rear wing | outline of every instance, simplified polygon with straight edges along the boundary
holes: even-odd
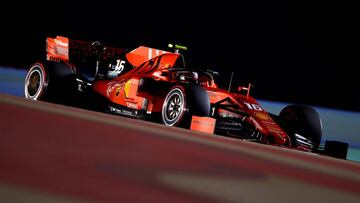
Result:
[[[46,43],[46,59],[52,61],[70,61],[75,62],[82,61],[85,59],[95,57],[97,59],[99,52],[96,47],[92,46],[91,42],[77,40],[73,40],[66,37],[58,36],[55,38],[47,38]],[[106,46],[106,50],[101,54],[102,60],[106,61],[120,56],[126,53],[125,49]]]
[[[69,59],[69,39],[65,37],[58,36],[55,38],[47,38],[46,43],[47,60],[54,61],[58,61],[63,60],[68,61]]]
[[[173,67],[177,60],[180,54],[143,46],[138,47],[130,52],[126,53],[126,49],[112,47],[106,46],[106,49],[103,50],[104,46],[93,46],[91,42],[77,40],[73,40],[66,37],[58,36],[55,38],[47,38],[46,43],[46,59],[50,61],[54,61],[58,62],[63,61],[69,61],[76,64],[82,64],[85,62],[92,62],[99,59],[101,56],[101,61],[105,64],[112,60],[126,57],[130,64],[134,66],[134,67],[138,67],[147,62],[153,60],[158,60],[159,62],[155,64],[162,69]],[[145,66],[142,68],[148,69],[149,67]]]

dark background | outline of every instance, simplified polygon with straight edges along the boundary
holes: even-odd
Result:
[[[95,3],[82,2],[61,2],[38,6],[22,4],[3,7],[0,15],[1,33],[0,65],[22,68],[28,67],[34,60],[44,57],[45,38],[60,35],[75,39],[92,41],[97,40],[114,46],[132,48],[142,45],[165,49],[168,43],[179,43],[190,47],[186,54],[189,66],[217,70],[221,73],[220,83],[226,87],[232,71],[235,72],[233,87],[237,84],[245,85],[250,81],[255,87],[252,92],[256,98],[353,110],[360,111],[360,81],[356,70],[360,67],[357,60],[359,56],[355,42],[358,37],[356,32],[358,24],[354,22],[356,18],[352,9],[354,5],[324,2],[282,2],[260,1],[242,2],[226,1],[210,3],[206,2],[192,2],[200,5],[195,5],[181,1],[172,1],[153,3],[117,1],[116,3],[103,1]]]

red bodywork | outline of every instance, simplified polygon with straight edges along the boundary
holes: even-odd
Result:
[[[157,98],[146,92],[139,92],[138,89],[141,79],[150,78],[158,81],[162,80],[170,82],[170,78],[161,75],[162,72],[169,68],[173,67],[180,54],[177,54],[142,46],[126,54],[126,59],[133,65],[133,69],[114,79],[110,80],[99,80],[95,82],[93,86],[95,91],[106,97],[114,103],[134,109],[139,110],[146,110],[150,112],[160,112],[164,98]],[[148,101],[147,105],[143,104]]]
[[[131,109],[144,111],[148,113],[156,113],[161,112],[165,96],[165,94],[153,94],[154,92],[139,91],[139,88],[144,79],[149,79],[168,83],[179,84],[179,79],[175,77],[171,70],[181,55],[178,53],[174,53],[157,49],[142,46],[132,51],[126,53],[126,62],[131,64],[132,70],[122,74],[113,79],[101,80],[95,80],[92,86],[93,90],[105,97],[111,102]],[[258,103],[253,97],[249,96],[249,89],[244,92],[230,92],[219,88],[213,79],[206,74],[200,75],[195,78],[200,86],[207,91],[211,104],[214,105],[222,101],[224,106],[228,104],[229,108],[238,109],[251,116],[244,117],[245,121],[256,128],[262,135],[260,142],[277,145],[291,147],[291,142],[289,137],[270,116]],[[48,38],[48,60],[56,60],[71,61],[68,55],[68,39],[63,37],[58,37],[55,39]],[[226,117],[240,117],[242,116],[226,109],[218,109],[216,113],[221,116]],[[204,132],[209,132],[209,128],[204,130],[204,126],[201,126],[201,117],[196,117],[197,123],[192,125],[194,130],[199,129]],[[210,126],[210,132],[214,130],[214,122]],[[204,118],[204,121],[209,121],[209,118]]]

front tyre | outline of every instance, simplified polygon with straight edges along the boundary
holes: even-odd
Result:
[[[165,98],[162,109],[162,120],[165,125],[170,126],[176,126],[180,125],[181,122],[186,110],[186,100],[184,92],[185,92],[183,88],[180,86],[174,86],[169,92]]]
[[[39,100],[43,99],[46,95],[46,93],[48,85],[48,76],[46,72],[45,67],[40,63],[34,63],[30,68],[26,76],[25,81],[24,93],[26,98],[29,99],[35,100]]]
[[[296,134],[300,135],[310,140],[314,145],[312,149],[314,152],[318,147],[322,137],[322,124],[321,119],[318,113],[312,108],[307,106],[299,105],[289,105],[282,110],[279,115],[287,124],[287,130],[290,135],[296,136]]]

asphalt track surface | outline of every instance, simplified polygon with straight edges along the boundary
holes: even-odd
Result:
[[[275,147],[196,132],[143,121],[42,102],[32,101],[17,97],[0,94],[0,202],[155,202],[299,202],[360,202],[360,167],[359,163]]]

